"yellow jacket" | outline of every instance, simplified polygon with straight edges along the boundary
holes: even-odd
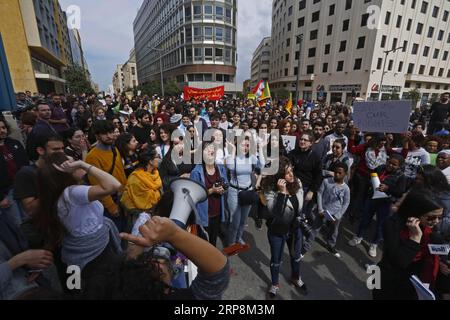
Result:
[[[162,182],[158,170],[156,170],[152,173],[147,171],[140,167],[131,174],[126,185],[121,201],[122,205],[128,210],[139,210],[146,211],[150,209],[160,201],[161,197]]]
[[[105,151],[98,148],[93,148],[88,154],[86,159],[86,163],[94,166],[106,172],[109,172],[111,168],[113,159],[113,153],[110,151]],[[123,166],[121,157],[119,152],[116,148],[117,156],[115,163],[115,167],[112,174],[124,187],[127,181]],[[111,213],[117,211],[117,205],[114,201],[111,196],[107,196],[101,201],[105,208]],[[98,181],[90,176],[89,177],[89,182],[93,185],[99,185]]]

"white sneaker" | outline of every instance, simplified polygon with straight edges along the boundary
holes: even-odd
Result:
[[[349,245],[353,247],[357,246],[357,245],[361,244],[361,243],[363,239],[364,238],[361,238],[356,236],[348,242]]]
[[[277,295],[279,290],[279,286],[276,286],[272,285],[269,290],[268,293],[271,298],[275,298]]]
[[[376,258],[377,256],[377,245],[375,244],[371,244],[369,251],[369,256],[373,258]]]

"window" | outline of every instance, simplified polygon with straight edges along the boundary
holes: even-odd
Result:
[[[331,46],[332,45],[329,44],[325,45],[324,55],[325,54],[326,55],[330,53],[330,50]]]
[[[339,52],[344,52],[346,50],[346,46],[347,42],[344,40],[345,41],[341,41],[340,45]]]
[[[327,35],[331,35],[332,33],[333,27],[332,23],[331,25],[328,25],[327,28]]]
[[[292,23],[288,23],[287,28],[288,33],[290,30],[291,32],[292,24]]]
[[[345,10],[347,10],[351,9],[352,5],[352,0],[346,0]]]
[[[412,74],[414,70],[415,64],[411,63],[408,65],[408,68],[407,72],[408,74]]]
[[[365,47],[365,41],[366,37],[364,35],[363,37],[359,37],[358,40],[357,49],[361,49]]]
[[[420,65],[419,72],[420,75],[423,75],[425,70],[425,65]]]
[[[383,60],[382,58],[378,58],[377,65],[377,70],[381,70],[382,66]]]
[[[398,40],[399,39],[395,38],[393,40],[392,46],[392,50],[397,49]]]
[[[323,73],[327,73],[328,71],[328,63],[324,63],[323,66],[322,71]]]
[[[362,14],[361,23],[361,27],[363,27],[367,26],[368,18],[369,18],[369,14],[368,13],[363,15]]]
[[[317,11],[313,13],[312,16],[312,22],[315,22],[319,20],[320,16],[320,11]]]
[[[388,67],[388,71],[392,71],[393,65],[394,60],[393,62],[393,60],[389,60]]]
[[[216,6],[216,19],[221,20],[223,20],[224,8],[219,6]]]
[[[212,61],[213,59],[213,48],[207,48],[203,49],[205,50],[205,61]]]
[[[286,54],[285,57],[285,61],[288,62],[289,62],[289,54]]]
[[[216,48],[215,51],[215,60],[218,61],[223,61],[223,49],[219,48]]]
[[[223,41],[223,28],[220,28],[216,27],[216,39],[214,40],[219,41]]]
[[[204,15],[205,19],[207,19],[212,20],[213,18],[213,7],[210,5],[205,5],[204,8]]]
[[[407,31],[410,31],[412,26],[412,19],[408,19],[407,27]]]
[[[314,74],[314,65],[308,65],[307,68],[307,74]]]
[[[438,59],[440,51],[439,49],[435,49],[433,56],[433,59]]]
[[[291,16],[293,12],[293,6],[290,6],[288,9],[288,16]]]
[[[386,35],[383,35],[381,41],[381,48],[385,48],[386,44],[386,39],[387,39]]]
[[[435,71],[435,67],[430,67],[429,77],[430,76],[434,76]]]
[[[338,61],[337,68],[337,72],[339,72],[343,71],[344,65],[344,61]]]
[[[386,13],[385,22],[386,25],[389,25],[391,16],[391,12],[387,11]]]
[[[444,30],[440,30],[438,34],[438,41],[442,41],[444,36]]]
[[[403,62],[402,60],[399,64],[398,72],[402,72],[403,66]]]
[[[402,17],[400,14],[397,18],[396,28],[400,28],[401,27]]]
[[[423,55],[424,57],[428,57],[429,52],[430,48],[431,47],[425,46],[424,48]]]
[[[444,72],[444,68],[440,68],[438,73],[438,77],[442,77]]]
[[[442,60],[445,61],[447,61],[448,57],[449,51],[444,51]]]
[[[422,23],[418,23],[416,31],[417,34],[420,35],[422,34],[423,28],[424,25]]]
[[[432,17],[437,18],[439,14],[439,7],[435,6],[433,8]]]
[[[315,57],[316,55],[316,48],[310,48],[308,53],[308,57]]]
[[[291,39],[289,37],[286,41],[286,47],[290,47],[290,43]]]
[[[349,24],[350,20],[348,19],[346,20],[344,20],[343,23],[343,27],[342,31],[348,31],[349,27]]]
[[[318,30],[314,30],[310,32],[310,40],[314,40],[317,39],[318,35]]]
[[[299,3],[299,10],[302,10],[306,8],[306,0],[301,0]]]
[[[213,40],[213,28],[211,27],[206,27],[204,28],[205,36],[205,40]]]
[[[362,59],[360,58],[358,59],[356,59],[355,62],[354,66],[354,70],[361,70],[362,63]]]
[[[404,41],[403,45],[402,52],[406,52],[407,50],[408,45],[408,41]]]
[[[424,1],[422,1],[421,12],[422,13],[426,14],[427,12],[428,6],[428,2]]]
[[[329,11],[329,16],[333,16],[335,13],[335,4],[331,5],[330,4]]]
[[[411,54],[414,55],[416,55],[418,53],[418,49],[419,45],[417,44],[413,44],[412,50]]]
[[[443,21],[446,22],[448,21],[449,13],[449,11],[444,11],[443,17]]]
[[[197,61],[202,61],[203,59],[202,54],[202,50],[203,52],[202,48],[195,48],[194,51],[194,60]]]
[[[286,76],[287,78],[288,74],[288,70],[286,67],[284,70],[284,76]]]
[[[432,38],[434,34],[434,29],[435,31],[434,27],[429,27],[428,33],[427,37],[428,35],[428,38]]]
[[[305,18],[303,17],[302,17],[298,19],[298,27],[300,27],[304,26],[305,22]]]

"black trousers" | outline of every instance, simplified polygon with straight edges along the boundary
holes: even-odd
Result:
[[[218,216],[210,218],[209,219],[209,225],[206,229],[208,233],[209,239],[210,244],[211,244],[216,247],[217,243],[218,236],[219,236],[221,221],[221,217],[219,214]]]

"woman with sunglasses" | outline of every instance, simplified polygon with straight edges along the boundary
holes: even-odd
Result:
[[[428,188],[413,188],[401,204],[397,212],[386,221],[384,233],[384,251],[382,260],[379,265],[381,272],[380,277],[381,281],[380,288],[373,291],[373,300],[418,300],[417,294],[410,280],[411,276],[415,275],[424,283],[430,284],[430,289],[434,291],[439,269],[439,257],[431,254],[428,245],[433,243],[432,238],[433,229],[439,224],[443,217],[444,206]]]

